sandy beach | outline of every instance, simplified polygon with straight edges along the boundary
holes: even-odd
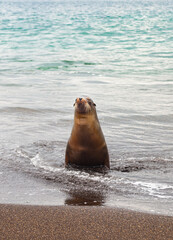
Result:
[[[113,208],[101,207],[84,207],[62,206],[34,206],[12,205],[0,205],[0,239],[5,240],[26,239],[57,239],[72,240],[87,239],[91,240],[100,239],[129,240],[133,239],[144,240],[173,240],[173,217],[148,214]]]

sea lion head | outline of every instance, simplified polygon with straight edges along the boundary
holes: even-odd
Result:
[[[96,105],[91,98],[87,97],[85,98],[78,98],[76,99],[74,104],[75,108],[75,113],[77,114],[81,114],[83,115],[91,113],[91,114],[96,112],[95,105],[96,107]]]

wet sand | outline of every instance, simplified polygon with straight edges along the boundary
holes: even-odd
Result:
[[[0,240],[33,239],[47,239],[51,240],[54,239],[75,240],[84,239],[93,240],[97,239],[110,240],[110,239],[117,240],[135,239],[150,240],[173,240],[173,217],[148,214],[113,208],[101,207],[90,207],[56,206],[34,206],[12,205],[0,205]]]

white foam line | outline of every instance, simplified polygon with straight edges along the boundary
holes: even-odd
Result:
[[[143,186],[147,188],[158,190],[162,190],[170,188],[173,189],[173,186],[163,183],[156,183],[146,182],[138,181],[131,184]]]
[[[56,168],[56,169],[50,166],[45,166],[47,165],[42,164],[42,159],[39,154],[40,153],[36,154],[36,156],[30,159],[32,163],[35,167],[41,168],[47,171],[54,172],[58,172],[62,170],[60,168]]]
[[[130,183],[136,186],[139,186],[142,190],[149,193],[149,195],[150,195],[160,198],[164,199],[165,198],[169,199],[173,199],[173,197],[171,196],[166,196],[164,195],[163,197],[162,190],[164,190],[169,189],[169,192],[171,188],[172,190],[173,188],[173,186],[168,184],[162,183],[156,183],[146,182],[136,181],[138,182],[134,182]]]

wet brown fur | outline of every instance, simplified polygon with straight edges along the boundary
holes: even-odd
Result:
[[[108,168],[110,168],[108,151],[104,136],[102,132],[96,112],[95,105],[92,100],[87,98],[88,99],[82,99],[81,102],[77,99],[75,105],[78,105],[75,109],[74,120],[74,124],[72,130],[71,135],[67,144],[65,162],[66,166],[73,165],[84,167],[105,166]],[[78,107],[81,103],[88,108],[83,113],[83,105],[82,108],[82,113],[78,111]],[[91,100],[90,107],[87,103]],[[89,111],[88,110],[89,107]]]

